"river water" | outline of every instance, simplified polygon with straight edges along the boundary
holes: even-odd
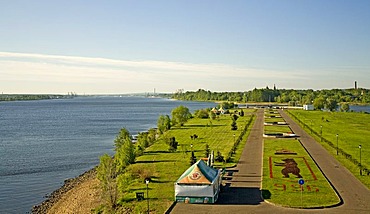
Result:
[[[113,154],[113,142],[120,129],[124,126],[132,134],[136,134],[141,131],[145,131],[156,126],[159,115],[164,114],[170,115],[172,109],[180,105],[187,106],[191,112],[200,108],[214,107],[215,103],[199,102],[188,102],[157,98],[131,97],[78,97],[73,99],[53,100],[5,102],[0,103],[0,213],[25,213],[30,211],[31,207],[43,201],[45,196],[61,186],[64,180],[78,175],[98,164],[100,156],[105,153]]]

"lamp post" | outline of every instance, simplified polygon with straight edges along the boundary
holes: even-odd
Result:
[[[320,142],[322,142],[322,125],[320,125]]]
[[[313,122],[311,119],[311,129],[310,127],[311,131],[311,135],[312,134],[313,128],[312,124]]]
[[[359,144],[360,158],[360,174],[362,177],[362,172],[361,165],[362,167],[361,162],[361,150],[362,146],[360,145]]]
[[[147,192],[147,213],[149,214],[150,212],[149,204],[149,200],[148,189],[149,179],[148,178],[145,180]]]
[[[234,140],[234,146],[235,144],[235,134],[233,134]]]
[[[337,156],[338,154],[338,134],[336,134],[336,139],[337,145],[336,150],[337,148]]]

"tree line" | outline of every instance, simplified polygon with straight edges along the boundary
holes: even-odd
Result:
[[[78,95],[75,94],[61,95],[37,94],[0,94],[0,101],[15,101],[32,100],[36,100],[55,99],[61,99],[72,98]]]
[[[172,95],[171,98],[180,100],[199,101],[225,101],[245,103],[252,102],[263,102],[286,103],[292,106],[301,106],[307,104],[314,104],[315,100],[317,103],[321,100],[327,101],[328,99],[336,103],[357,103],[370,104],[370,90],[362,88],[356,89],[345,89],[315,90],[309,89],[305,90],[285,89],[278,89],[274,86],[271,90],[269,87],[258,89],[256,88],[250,91],[240,92],[213,92],[200,89],[197,91],[190,91],[184,92],[180,90]]]

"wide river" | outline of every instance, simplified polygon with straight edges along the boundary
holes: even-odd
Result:
[[[199,102],[188,102],[157,98],[131,97],[78,97],[73,99],[53,100],[0,102],[0,213],[25,213],[30,211],[31,207],[43,201],[45,196],[61,186],[64,180],[78,175],[98,164],[100,156],[105,153],[113,154],[113,142],[120,129],[125,126],[131,134],[136,134],[141,131],[145,131],[156,126],[159,115],[170,115],[172,109],[180,105],[188,107],[192,113],[197,109],[215,107],[215,103]]]

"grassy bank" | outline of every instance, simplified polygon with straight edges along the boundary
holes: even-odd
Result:
[[[303,128],[319,142],[339,161],[348,169],[363,183],[370,189],[370,178],[369,174],[370,164],[370,143],[368,139],[370,135],[370,131],[369,127],[370,121],[370,114],[357,113],[353,112],[330,112],[314,111],[292,110],[287,111],[292,115],[292,118],[296,120],[300,125]],[[360,168],[362,171],[362,175],[360,175]],[[361,150],[359,149],[359,145],[361,145]],[[360,150],[361,152],[361,161],[360,158]]]
[[[253,110],[244,110],[246,116],[240,117],[237,121],[238,130],[232,131],[230,125],[232,121],[230,115],[220,115],[216,120],[202,119],[191,119],[182,127],[174,127],[165,134],[168,136],[175,137],[179,144],[178,148],[176,152],[168,152],[169,146],[161,139],[145,151],[144,155],[138,157],[136,163],[131,165],[127,170],[127,174],[135,175],[135,179],[130,182],[126,189],[123,199],[120,203],[124,207],[128,207],[135,213],[145,212],[147,209],[147,201],[136,201],[135,196],[136,192],[144,192],[146,198],[146,185],[143,178],[149,175],[152,179],[148,186],[149,188],[150,207],[151,213],[162,213],[174,202],[174,183],[178,178],[190,165],[191,151],[194,151],[195,155],[198,159],[205,157],[205,147],[208,143],[210,150],[215,150],[215,154],[219,151],[225,158],[229,154],[231,149],[242,133],[248,123],[252,119]],[[251,124],[246,134],[240,139],[241,143],[237,145],[237,148],[229,163],[218,163],[217,167],[226,167],[235,165],[239,158],[250,130]],[[195,140],[190,137],[195,134],[199,137]]]

